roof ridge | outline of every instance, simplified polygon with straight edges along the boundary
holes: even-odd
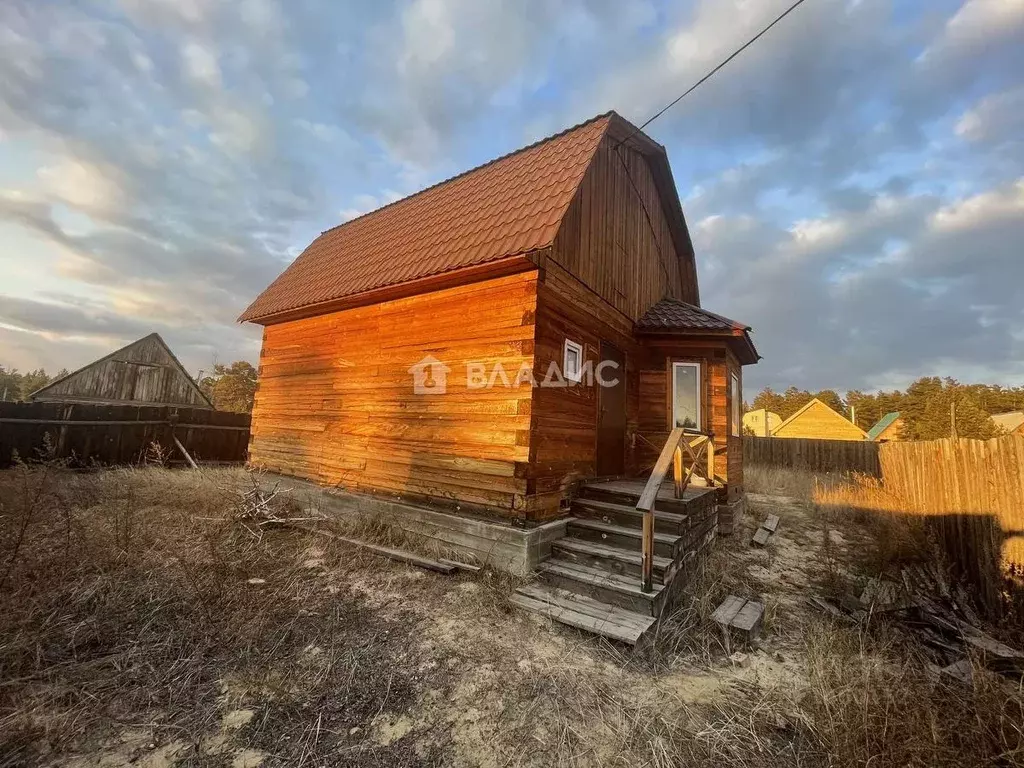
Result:
[[[320,236],[349,225],[366,217],[412,199],[432,190],[452,182],[477,171],[542,145],[585,127],[601,119],[619,115],[613,110],[609,110],[567,128],[500,156],[435,183],[401,198],[347,220],[320,232]]]

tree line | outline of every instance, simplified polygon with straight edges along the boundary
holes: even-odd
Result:
[[[897,390],[872,393],[850,390],[842,397],[834,390],[811,392],[792,387],[779,394],[769,387],[759,392],[747,410],[764,408],[786,419],[815,397],[848,419],[853,412],[855,424],[868,431],[883,415],[898,411],[904,422],[904,439],[933,440],[951,436],[952,425],[951,411],[955,411],[956,436],[983,439],[998,436],[999,430],[989,416],[1024,409],[1024,387],[1007,387],[985,384],[964,384],[952,378],[921,377],[903,391]]]
[[[217,364],[211,373],[197,381],[200,388],[218,410],[248,413],[252,411],[258,371],[247,361],[236,361],[230,364]],[[24,373],[19,372],[16,368],[6,368],[0,365],[0,401],[12,401],[27,400],[32,393],[58,379],[68,375],[68,370],[62,369],[52,377],[42,368]]]

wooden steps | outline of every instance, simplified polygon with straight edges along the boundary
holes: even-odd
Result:
[[[600,567],[596,567],[554,557],[543,563],[539,570],[544,582],[571,590],[584,586],[589,596],[623,608],[656,617],[660,613],[664,591],[664,585],[656,585],[651,593],[644,593],[641,588],[639,578],[632,575],[626,576]]]
[[[594,519],[610,524],[629,526],[642,526],[642,513],[635,509],[635,506],[626,506],[621,503],[616,503],[586,498],[576,499],[573,505],[573,513],[577,518]],[[655,533],[677,534],[682,533],[687,523],[687,515],[657,510],[655,514]]]
[[[674,499],[669,491],[659,496],[655,517],[654,588],[647,594],[641,590],[642,559],[641,552],[642,515],[635,508],[640,493],[629,482],[586,484],[572,506],[573,519],[568,522],[565,537],[552,542],[552,555],[538,569],[538,581],[518,589],[512,600],[516,605],[574,627],[635,646],[664,610],[668,594],[667,587],[676,575],[692,564],[715,536],[714,499],[703,491],[689,492],[684,499]]]
[[[567,536],[552,543],[553,554],[580,563],[603,568],[610,572],[631,576],[639,580],[641,573],[641,552],[620,547],[601,544]],[[654,556],[654,577],[656,582],[663,583],[665,574],[672,562],[669,558]]]
[[[530,584],[519,589],[512,597],[512,602],[521,607],[548,617],[565,624],[635,646],[648,629],[658,620],[654,617],[637,613],[599,601],[573,591],[548,585]]]
[[[611,546],[620,546],[628,550],[640,551],[641,545],[642,531],[640,527],[632,527],[609,524],[598,520],[578,519],[568,523],[568,534],[581,539]],[[679,534],[654,533],[655,555],[671,559],[678,554],[677,542],[681,538]]]

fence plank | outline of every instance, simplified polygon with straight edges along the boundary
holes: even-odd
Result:
[[[850,441],[797,438],[780,438],[744,436],[743,441],[743,454],[745,464],[800,469],[817,472],[856,472],[876,477],[882,476],[879,461],[879,443],[868,441]]]
[[[177,436],[197,459],[221,462],[245,462],[247,455],[251,417],[247,414],[168,406],[113,405],[45,402],[15,403],[0,402],[0,468],[11,465],[15,454],[26,460],[40,456],[48,435],[57,458],[70,459],[77,463],[132,464],[142,461],[150,444],[157,441],[165,450],[173,449],[173,436]]]

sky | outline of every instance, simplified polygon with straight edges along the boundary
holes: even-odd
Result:
[[[237,316],[322,230],[609,109],[641,124],[791,4],[789,0],[516,0],[418,0],[359,2],[316,0],[2,0],[0,15],[0,366],[70,370],[152,331],[159,331],[192,373],[237,359],[258,360],[261,327],[235,323]],[[745,388],[892,389],[927,374],[1020,386],[1024,382],[1024,0],[809,0],[646,131],[666,147],[697,255],[702,306],[749,324],[763,361],[745,370]]]

